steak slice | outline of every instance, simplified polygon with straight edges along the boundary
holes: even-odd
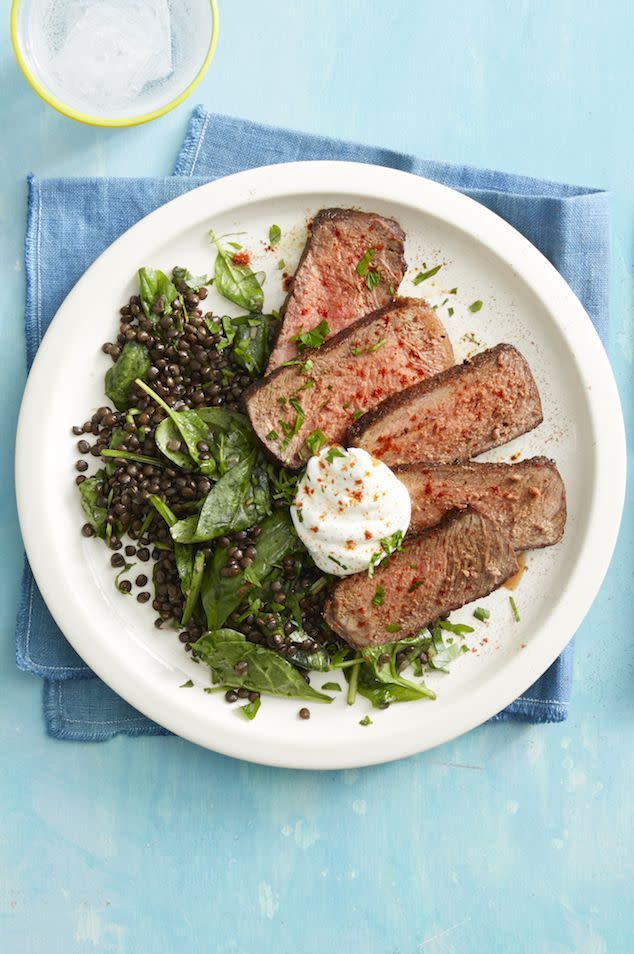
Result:
[[[395,467],[394,472],[410,493],[412,508],[410,531],[415,533],[437,524],[450,509],[473,506],[490,518],[508,535],[515,550],[523,550],[549,546],[557,543],[563,535],[566,518],[566,497],[564,484],[554,462],[544,457],[535,457],[516,464],[496,463],[470,463],[454,465],[413,463]]]
[[[491,592],[518,570],[515,553],[508,538],[491,519],[471,508],[448,513],[438,525],[407,539],[402,552],[396,553],[378,567],[372,579],[364,572],[337,581],[326,604],[324,618],[328,625],[352,646],[359,648],[386,643],[415,634],[441,616]],[[377,607],[372,601],[379,585],[384,589],[383,602]]]
[[[352,424],[348,431],[347,446],[360,446],[389,465],[415,461],[445,463],[464,461],[489,449],[505,443],[537,426],[543,419],[540,397],[530,369],[524,357],[510,344],[499,345],[390,397]]]
[[[306,332],[325,320],[333,336],[354,320],[379,308],[395,296],[406,269],[404,254],[404,233],[396,221],[376,214],[350,209],[331,208],[319,211],[313,220],[312,228],[281,312],[282,319],[277,341],[269,360],[268,371],[297,356],[296,344],[290,340],[302,330]],[[365,277],[357,273],[356,266],[370,248],[374,250],[369,266],[381,277],[376,287],[368,287]]]
[[[443,326],[427,303],[419,299],[407,298],[394,301],[375,312],[357,321],[333,337],[320,348],[306,353],[294,365],[281,367],[248,388],[244,394],[245,407],[258,438],[272,457],[291,468],[298,469],[310,454],[305,439],[316,429],[320,429],[328,443],[341,443],[355,416],[368,410],[390,395],[453,364],[453,350]]]

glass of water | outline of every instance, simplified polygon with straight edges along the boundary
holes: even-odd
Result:
[[[184,100],[202,79],[213,57],[218,33],[218,13],[216,0],[12,0],[11,35],[16,58],[28,82],[47,103],[65,115],[81,122],[101,126],[129,126],[149,121],[166,113]]]

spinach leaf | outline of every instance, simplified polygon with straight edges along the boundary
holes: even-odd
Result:
[[[183,595],[188,596],[194,571],[194,549],[186,544],[174,543],[174,555]],[[177,522],[177,518],[169,506],[159,497],[155,495],[149,495],[149,501],[170,528]]]
[[[215,407],[201,407],[195,412],[207,427],[204,439],[209,446],[220,475],[224,474],[252,450],[254,441],[252,429],[246,417],[242,414]],[[183,446],[182,436],[171,417],[167,417],[157,427],[155,433],[155,442],[162,453],[184,470],[188,472],[194,470],[196,465],[187,449],[187,445]],[[182,444],[179,450],[173,450],[177,443]]]
[[[210,275],[192,276],[190,272],[185,268],[181,267],[175,267],[172,272],[173,283],[177,286],[184,284],[190,290],[197,293],[200,288],[211,284],[214,281]]]
[[[181,626],[187,625],[195,610],[199,599],[203,576],[205,560],[204,553],[199,549],[194,559],[187,596],[181,621]],[[190,552],[192,548],[187,548]]]
[[[215,682],[231,688],[243,688],[272,695],[331,703],[333,698],[312,688],[297,669],[277,653],[258,645],[248,642],[243,634],[230,629],[217,629],[202,636],[193,646],[196,655],[209,665]],[[246,672],[242,675],[236,674],[236,665],[241,662],[247,662]]]
[[[256,276],[248,265],[239,265],[234,263],[232,254],[221,246],[214,232],[210,229],[210,237],[217,250],[214,275],[216,288],[219,294],[248,311],[254,313],[262,312],[264,298],[262,287]]]
[[[109,450],[114,450],[120,447],[128,435],[122,428],[117,427],[112,430],[111,439],[109,445]],[[113,460],[106,460],[105,465],[106,474],[110,477],[114,474],[116,467]]]
[[[418,685],[406,680],[400,680],[396,682],[378,678],[376,669],[369,665],[362,663],[358,668],[357,692],[369,700],[375,708],[382,708],[394,702],[401,702],[418,700],[423,698],[436,699],[436,694],[422,684]],[[348,679],[348,669],[345,673]]]
[[[267,365],[277,321],[272,315],[261,315],[256,318],[249,317],[245,320],[241,319],[234,319],[235,335],[232,347],[233,356],[238,364],[251,374],[262,374]]]
[[[145,379],[151,363],[147,348],[142,344],[136,341],[129,341],[125,345],[114,365],[109,368],[105,376],[105,392],[119,411],[125,410],[129,407],[130,399],[130,389],[136,379]]]
[[[235,577],[221,577],[220,572],[228,560],[227,550],[217,547],[212,560],[208,563],[203,580],[201,594],[209,629],[213,630],[222,627],[227,618],[240,604],[248,592],[253,588],[253,584],[246,580],[244,572]],[[276,511],[262,522],[262,530],[257,542],[257,553],[250,571],[251,579],[264,580],[275,564],[301,546],[293,528],[288,511]]]
[[[256,452],[252,451],[250,455],[239,463],[218,480],[208,494],[199,515],[187,518],[174,524],[171,529],[173,539],[182,543],[190,543],[210,541],[220,536],[250,527],[270,511],[270,496],[266,477],[261,468],[255,471]]]
[[[411,701],[423,698],[436,699],[436,695],[423,684],[417,684],[405,679],[397,673],[395,660],[397,643],[364,648],[362,652],[362,661],[358,668],[356,691],[370,701],[375,708],[384,707],[393,702]],[[350,671],[345,669],[346,678],[350,681],[354,670]],[[387,661],[381,661],[385,656],[389,657]],[[406,645],[411,645],[409,640]]]
[[[94,475],[88,478],[79,485],[79,490],[82,508],[87,521],[99,537],[105,537],[106,527],[107,508],[99,506],[97,502],[103,491],[103,481],[106,475],[105,471],[101,470]]]
[[[162,271],[144,267],[138,270],[140,302],[146,317],[155,324],[161,315],[171,314],[171,305],[179,296],[177,288]]]
[[[313,652],[307,652],[305,649],[299,648],[293,657],[293,663],[303,669],[326,672],[330,670],[331,661],[329,656],[325,649],[317,650]],[[301,644],[307,642],[311,639],[303,629],[299,629],[292,633],[292,642]]]
[[[431,634],[431,643],[427,650],[429,665],[436,670],[447,672],[449,664],[468,650],[467,646],[461,643],[447,643],[443,638],[441,625],[436,625],[430,630]]]
[[[195,469],[195,464],[187,450],[187,446],[183,449],[180,432],[170,417],[166,417],[155,429],[154,439],[157,447],[163,455],[173,462],[185,472],[190,472]],[[180,449],[175,450],[176,444],[180,445]]]
[[[198,445],[201,441],[207,443],[209,439],[209,429],[197,411],[191,410],[175,411],[157,394],[146,384],[139,379],[135,383],[159,404],[166,412],[175,425],[186,445],[190,455],[202,474],[207,475],[213,474],[216,469],[216,462],[211,456],[208,460],[201,459],[200,452]]]

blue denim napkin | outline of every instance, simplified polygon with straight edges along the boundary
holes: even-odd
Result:
[[[95,258],[130,226],[162,204],[203,183],[237,171],[266,164],[309,159],[342,159],[388,166],[431,178],[471,196],[510,222],[550,259],[583,303],[603,340],[607,334],[608,301],[609,203],[605,192],[492,171],[425,160],[386,150],[266,126],[207,112],[201,106],[195,110],[172,177],[157,179],[29,179],[28,225],[25,243],[27,360],[29,368],[42,336],[64,297]],[[117,734],[169,734],[165,730],[136,711],[99,680],[72,649],[52,619],[25,563],[16,635],[18,667],[44,678],[44,716],[50,736],[81,741],[103,741]],[[572,648],[572,644],[535,684],[495,718],[554,723],[566,719],[572,682]]]

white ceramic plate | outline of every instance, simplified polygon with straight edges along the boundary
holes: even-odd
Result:
[[[482,206],[443,186],[402,172],[353,163],[309,162],[254,169],[204,186],[169,203],[134,226],[96,261],[65,300],[43,340],[29,377],[19,420],[16,470],[19,516],[28,556],[41,592],[62,631],[93,670],[126,700],[157,722],[191,741],[229,755],[273,765],[321,769],[363,765],[400,758],[442,743],[482,723],[527,689],[556,658],[584,618],[603,580],[615,543],[624,497],[625,456],[623,422],[616,387],[604,350],[582,306],[550,263],[513,228]],[[489,624],[478,624],[469,644],[473,650],[454,664],[449,675],[437,674],[429,681],[438,694],[438,701],[397,704],[384,711],[371,710],[372,726],[359,726],[370,705],[364,700],[349,708],[340,696],[331,706],[312,705],[311,721],[299,720],[297,701],[266,698],[255,722],[244,721],[221,697],[201,691],[210,682],[207,667],[192,663],[172,631],[156,631],[151,610],[115,592],[108,551],[101,542],[80,537],[82,518],[74,481],[77,450],[69,429],[104,402],[103,375],[109,364],[99,347],[115,333],[118,307],[136,290],[136,267],[147,264],[166,270],[183,263],[195,274],[209,271],[213,256],[206,233],[246,232],[241,241],[254,253],[254,268],[266,270],[266,309],[278,308],[283,299],[279,258],[293,271],[305,239],[305,219],[326,206],[355,206],[394,216],[407,232],[406,256],[410,267],[401,292],[426,295],[445,322],[459,361],[469,352],[506,340],[519,348],[533,369],[543,400],[545,422],[530,434],[487,455],[493,461],[544,453],[557,461],[567,487],[569,516],[564,540],[558,546],[529,554],[527,570],[514,595],[522,618],[515,623],[504,588],[482,602],[492,611]],[[444,265],[436,276],[414,289],[410,282],[423,263]],[[280,224],[284,238],[273,254],[265,249],[270,224]],[[208,303],[225,313],[232,308],[212,294]],[[473,622],[472,609],[465,608],[451,618]],[[477,298],[485,303],[476,315],[467,308]],[[33,434],[39,434],[36,459],[33,454]],[[195,688],[178,688],[191,677]]]

